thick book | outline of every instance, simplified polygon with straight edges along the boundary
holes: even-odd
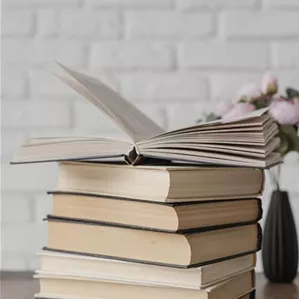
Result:
[[[259,250],[261,246],[261,230],[259,224],[243,225],[237,227],[221,228],[213,230],[205,230],[199,229],[198,231],[174,233],[139,229],[126,226],[113,226],[108,223],[99,223],[59,218],[48,216],[48,249],[56,251],[91,255],[107,258],[111,258],[144,263],[186,268],[200,266],[237,257],[255,252]]]
[[[262,213],[261,200],[257,198],[253,199],[210,201],[189,202],[181,203],[165,203],[149,202],[96,195],[89,195],[66,192],[52,192],[53,208],[52,215],[56,217],[62,217],[72,219],[78,219],[90,221],[110,223],[116,225],[125,225],[138,228],[151,229],[174,232],[194,230],[199,228],[216,227],[225,225],[232,226],[243,224],[255,223],[260,220]]]
[[[129,135],[131,141],[114,140],[90,136],[57,138],[39,138],[30,140],[21,147],[12,163],[25,163],[67,160],[97,160],[105,158],[122,158],[129,164],[139,164],[154,159],[186,161],[196,163],[205,163],[234,166],[244,166],[266,168],[281,162],[281,156],[273,151],[279,146],[278,127],[265,108],[250,113],[245,116],[228,120],[219,120],[172,131],[166,132],[132,104],[124,99],[117,93],[96,79],[72,70],[61,65],[70,78],[59,77],[72,88],[113,119],[117,125]]]
[[[87,298],[100,299],[104,298],[115,299],[154,299],[152,298],[174,299],[239,299],[255,290],[255,276],[253,271],[248,271],[232,278],[201,290],[189,290],[177,288],[150,286],[136,284],[124,283],[117,281],[100,279],[84,278],[76,276],[68,276],[61,274],[38,274],[34,277],[40,280],[40,293],[36,294],[36,298],[78,299]]]
[[[256,266],[256,255],[252,254],[200,267],[186,269],[166,267],[139,263],[127,262],[118,260],[93,257],[81,255],[56,252],[44,250],[38,253],[40,260],[40,268],[37,272],[43,274],[51,275],[57,273],[70,276],[71,275],[100,279],[106,279],[130,283],[157,286],[164,286],[198,290],[220,282],[252,269]]]
[[[145,165],[139,165],[134,167],[125,164],[103,163],[63,162],[59,166],[59,180],[57,190],[76,193],[95,194],[107,196],[128,198],[140,200],[163,202],[181,202],[206,200],[251,198],[261,195],[264,184],[264,173],[261,169],[245,167],[196,166],[188,165],[157,165],[153,166]]]

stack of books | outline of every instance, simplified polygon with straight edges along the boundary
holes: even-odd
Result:
[[[53,211],[47,216],[48,228],[48,245],[40,252],[41,268],[35,272],[42,288],[35,298],[66,299],[115,299],[119,298],[138,299],[162,298],[221,299],[254,298],[255,282],[254,271],[256,252],[261,248],[261,230],[258,222],[262,215],[260,196],[263,190],[264,178],[263,168],[280,163],[280,156],[274,152],[279,143],[277,127],[264,109],[224,123],[220,120],[166,133],[131,104],[97,80],[63,67],[73,79],[61,79],[113,118],[132,138],[132,142],[109,140],[97,137],[40,138],[29,141],[22,146],[13,163],[26,163],[52,161],[59,161],[59,180],[57,188],[51,192],[53,199]]]

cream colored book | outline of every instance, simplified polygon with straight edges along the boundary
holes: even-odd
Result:
[[[155,298],[160,299],[221,299],[237,299],[248,294],[254,290],[255,284],[254,271],[246,272],[202,290],[190,290],[177,288],[150,286],[135,284],[124,283],[119,281],[90,278],[83,278],[79,276],[67,276],[63,274],[38,274],[34,277],[40,280],[40,293],[35,295],[36,298],[87,299],[101,299],[105,298],[114,299],[151,299]]]
[[[167,267],[128,262],[118,260],[93,257],[81,255],[63,253],[44,250],[38,253],[41,261],[41,268],[37,272],[38,274],[49,275],[62,274],[66,276],[79,276],[83,278],[108,279],[118,281],[125,283],[133,283],[145,285],[173,287],[198,290],[220,282],[241,273],[251,270],[255,266],[256,260],[255,254],[251,254],[233,259],[196,268],[184,269]]]
[[[148,229],[154,229],[169,232],[190,231],[199,228],[215,228],[221,226],[258,222],[262,215],[261,200],[257,198],[235,200],[203,201],[178,203],[167,203],[163,204],[154,202],[149,202],[119,198],[106,197],[101,195],[91,195],[79,194],[68,192],[53,192],[53,210],[51,214],[56,217],[60,217],[90,221],[101,222],[132,227]]]
[[[59,178],[57,191],[113,197],[127,198],[148,201],[172,203],[234,199],[249,198],[255,197],[261,194],[264,186],[264,172],[260,169],[245,167],[195,166],[189,165],[173,165],[165,166],[157,165],[153,166],[147,165],[140,165],[133,167],[127,164],[103,163],[64,162],[59,164]]]
[[[122,158],[128,163],[133,165],[155,160],[171,160],[186,161],[192,163],[204,163],[234,166],[244,166],[264,168],[281,162],[281,156],[273,151],[279,146],[278,128],[275,122],[268,114],[266,109],[257,110],[242,117],[232,119],[228,121],[219,120],[172,131],[166,132],[132,104],[118,94],[96,79],[70,69],[61,65],[70,78],[59,77],[64,82],[105,113],[130,137],[131,141],[112,140],[99,137],[90,137],[40,138],[28,140],[19,150],[12,163],[25,163],[68,160],[99,160],[107,158]]]
[[[195,231],[175,233],[137,229],[112,225],[105,223],[94,223],[76,220],[70,220],[48,216],[48,250],[61,252],[82,254],[142,263],[162,265],[181,268],[185,268],[201,266],[215,262],[222,261],[253,253],[259,250],[261,245],[261,230],[259,224],[244,225],[236,227],[224,228],[206,231],[201,229]]]

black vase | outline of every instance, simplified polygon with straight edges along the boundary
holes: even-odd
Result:
[[[284,283],[289,283],[293,281],[297,274],[298,260],[298,244],[296,228],[289,200],[288,193],[284,191],[277,190],[272,193],[271,200],[265,225],[264,232],[262,254],[264,273],[271,282]]]

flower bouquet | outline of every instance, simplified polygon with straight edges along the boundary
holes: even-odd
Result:
[[[261,84],[249,84],[242,87],[238,92],[234,101],[223,101],[218,104],[214,113],[206,114],[206,120],[227,119],[234,117],[237,117],[257,109],[269,107],[269,111],[273,118],[278,122],[281,142],[279,151],[283,157],[284,156],[291,151],[297,151],[299,154],[299,138],[298,134],[299,124],[299,91],[293,88],[286,88],[285,94],[280,94],[278,91],[278,85],[276,77],[268,73],[263,76]]]

